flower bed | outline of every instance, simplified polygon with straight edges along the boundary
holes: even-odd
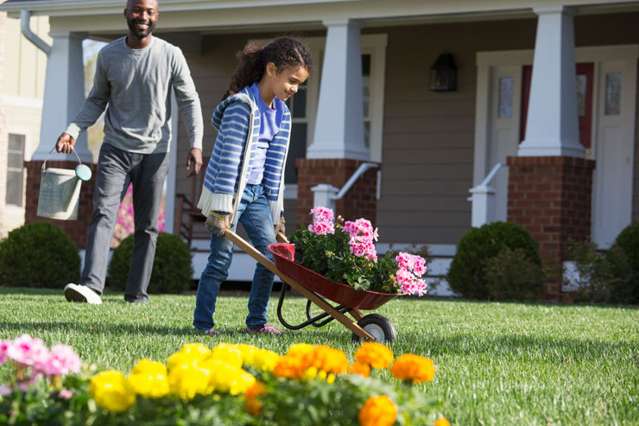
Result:
[[[450,424],[439,412],[441,404],[413,384],[433,382],[436,369],[431,359],[407,353],[396,358],[388,347],[378,343],[365,343],[358,348],[351,363],[343,351],[324,345],[296,344],[290,346],[284,355],[250,345],[221,343],[211,348],[199,343],[186,344],[164,362],[140,359],[128,374],[115,370],[96,372],[87,366],[81,367],[80,359],[72,348],[60,344],[48,349],[41,340],[24,335],[12,341],[0,341],[0,364],[10,365],[14,372],[12,381],[0,388],[0,424],[21,425],[123,425],[128,424],[179,425],[357,425],[364,426],[427,425],[444,426]],[[387,369],[390,374],[380,372]]]
[[[311,210],[312,222],[307,229],[299,229],[291,239],[296,248],[296,262],[336,282],[342,282],[358,290],[372,291],[395,294],[424,296],[428,287],[423,278],[427,270],[425,258],[402,252],[398,253],[390,252],[381,257],[377,254],[375,243],[378,239],[378,230],[374,228],[369,220],[362,218],[352,221],[345,221],[339,216],[336,221],[333,211],[327,208],[319,207]]]

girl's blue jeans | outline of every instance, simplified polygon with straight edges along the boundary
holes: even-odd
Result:
[[[197,288],[196,302],[193,325],[197,330],[208,330],[214,327],[213,319],[217,297],[221,283],[226,280],[233,253],[233,243],[222,236],[211,235],[210,252],[207,265],[203,272]],[[275,241],[275,233],[270,204],[264,193],[262,185],[254,185],[248,184],[243,194],[237,213],[239,220],[255,248],[272,260],[272,256],[266,247]],[[252,329],[262,327],[267,321],[267,309],[275,275],[261,265],[257,264],[251,286],[248,303],[248,315],[246,319],[246,326]]]

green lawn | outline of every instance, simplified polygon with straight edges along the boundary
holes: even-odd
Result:
[[[455,424],[542,425],[639,424],[639,310],[627,308],[481,303],[432,300],[395,300],[382,307],[378,312],[392,319],[398,332],[398,339],[393,348],[396,353],[414,352],[432,357],[438,366],[436,381],[423,389],[445,401],[445,413]],[[124,303],[119,295],[107,297],[104,305],[92,306],[67,303],[59,292],[46,292],[21,289],[0,289],[0,340],[25,333],[40,337],[49,343],[64,342],[74,346],[84,360],[102,367],[129,368],[136,359],[143,357],[163,359],[185,342],[200,341],[211,344],[220,341],[252,343],[281,352],[291,343],[300,342],[331,344],[353,354],[350,332],[335,322],[323,328],[289,332],[283,337],[251,336],[241,333],[246,311],[246,294],[230,295],[219,298],[217,321],[223,333],[214,339],[194,335],[190,325],[195,296],[153,296],[150,304],[130,306]],[[301,315],[305,299],[293,299],[286,302],[287,313],[295,318]],[[271,304],[271,317],[275,323],[275,298]],[[0,370],[0,378],[6,378],[7,370]]]

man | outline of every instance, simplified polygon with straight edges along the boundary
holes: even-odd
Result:
[[[120,202],[130,182],[133,186],[133,196],[135,228],[133,259],[125,291],[125,301],[135,303],[148,302],[147,290],[152,270],[158,232],[157,221],[163,184],[169,167],[169,145],[171,137],[171,91],[175,94],[180,111],[185,118],[191,145],[187,166],[190,175],[199,173],[202,163],[202,147],[203,124],[200,102],[185,59],[180,49],[152,35],[159,17],[158,0],[129,0],[124,11],[129,34],[110,43],[99,52],[93,88],[78,115],[59,138],[56,145],[57,152],[70,153],[80,133],[93,124],[106,109],[104,139],[99,156],[93,203],[94,210],[89,230],[85,261],[81,284],[69,283],[64,290],[66,300],[100,305],[105,282],[110,244]]]

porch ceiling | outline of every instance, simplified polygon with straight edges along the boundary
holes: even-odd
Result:
[[[322,23],[350,19],[360,20],[364,27],[388,26],[437,22],[456,22],[474,20],[504,19],[534,16],[533,8],[550,6],[548,0],[459,0],[455,1],[439,0],[268,0],[161,0],[161,27],[163,31],[205,30],[212,31],[244,30],[248,28],[263,30],[283,25],[289,30],[316,29],[323,28]],[[11,17],[18,17],[20,9],[28,9],[35,15],[51,16],[52,31],[79,31],[99,34],[123,30],[122,11],[124,0],[9,0],[0,5],[0,11],[7,11]],[[573,0],[563,0],[560,4],[576,7],[577,14],[605,13],[632,10],[639,10],[639,1]]]

